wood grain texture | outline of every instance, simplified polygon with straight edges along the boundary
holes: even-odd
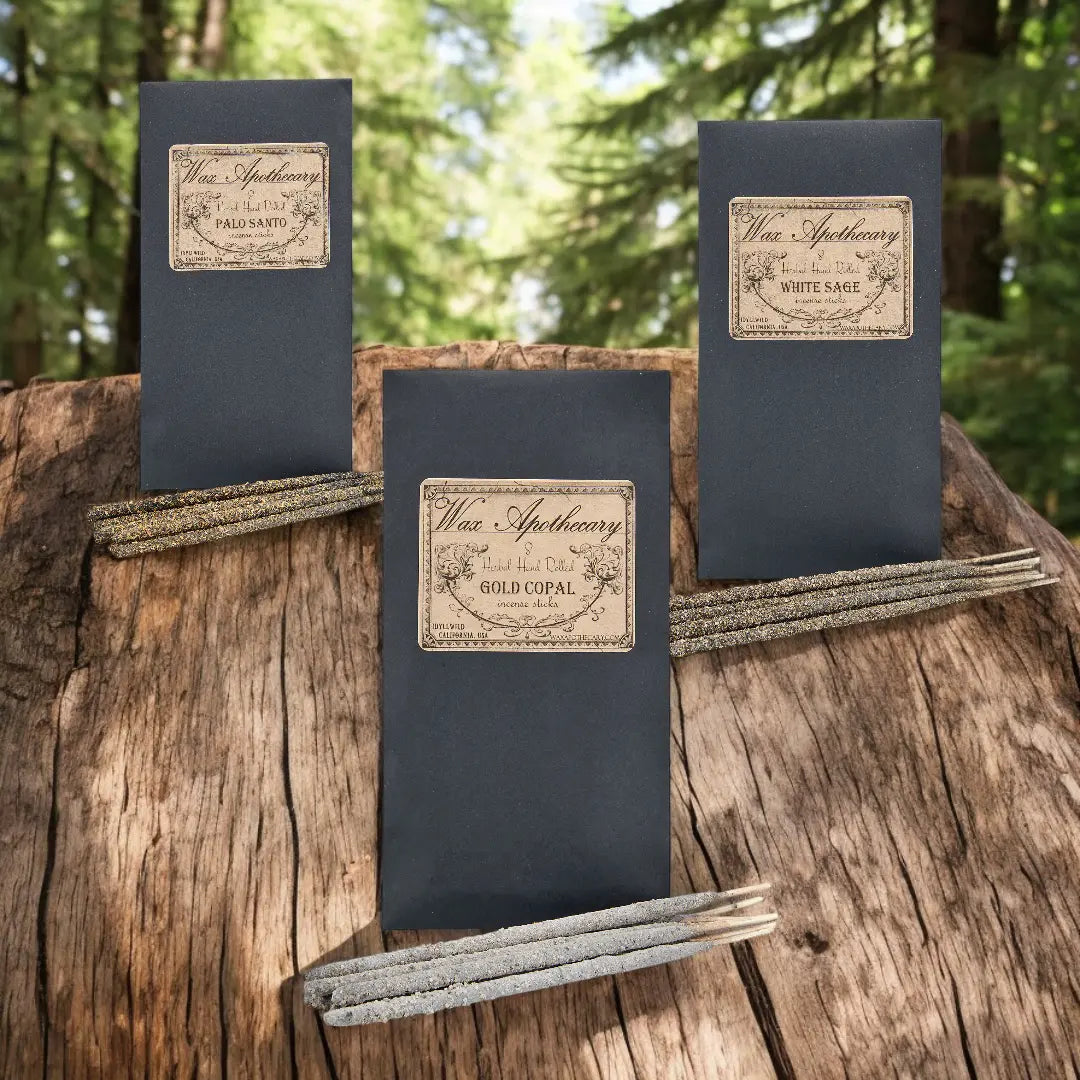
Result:
[[[691,657],[672,663],[673,889],[679,893],[773,879],[783,923],[772,937],[672,965],[432,1016],[344,1031],[321,1027],[293,974],[315,963],[436,937],[380,933],[376,919],[379,694],[378,509],[120,563],[90,548],[86,506],[131,495],[136,485],[138,379],[128,377],[85,383],[36,385],[0,399],[0,936],[0,1075],[7,1077],[823,1077],[1076,1076],[1080,1041],[1080,776],[1080,557],[1061,536],[1008,492],[951,421],[943,424],[946,550],[955,557],[1035,544],[1061,585],[903,620]],[[355,467],[380,465],[380,371],[385,367],[641,367],[673,371],[673,588],[694,588],[695,426],[693,354],[471,343],[426,349],[367,348],[355,354]]]

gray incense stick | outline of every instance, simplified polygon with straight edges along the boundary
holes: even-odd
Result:
[[[121,558],[201,543],[339,513],[383,500],[383,473],[332,473],[232,485],[208,490],[171,493],[94,507],[88,512],[96,542],[107,544],[112,555]]]
[[[771,640],[810,631],[836,628],[912,614],[969,600],[984,598],[1056,583],[1056,578],[1041,577],[1032,582],[1004,587],[992,587],[971,591],[924,597],[856,608],[810,618],[754,626],[732,631],[681,639],[671,642],[671,656],[677,657],[739,645]]]
[[[308,970],[304,975],[307,980],[325,979],[395,965],[412,963],[558,937],[649,923],[716,908],[734,911],[758,902],[768,889],[768,885],[756,885],[723,892],[703,892],[640,902],[597,911],[496,930],[483,934],[332,962]]]
[[[326,1022],[336,1025],[364,1023],[419,1014],[680,959],[723,944],[771,933],[777,922],[776,913],[747,914],[745,910],[762,902],[768,885],[758,885],[723,893],[705,893],[657,900],[497,931],[488,934],[325,965],[308,972],[304,999],[325,1011]]]
[[[528,972],[478,981],[454,984],[443,989],[400,996],[326,1011],[322,1017],[330,1026],[347,1026],[427,1014],[446,1009],[493,1000],[516,994],[554,987],[578,981],[617,974],[687,958],[724,944],[770,933],[772,925],[760,929],[726,937],[655,946],[617,954],[599,956],[584,961],[543,968]]]
[[[462,938],[452,943],[459,951],[438,957],[388,963],[376,968],[329,976],[310,972],[305,987],[305,1001],[318,1007],[347,1004],[439,988],[453,982],[518,973],[535,967],[583,960],[595,955],[687,940],[718,930],[750,929],[776,921],[773,913],[742,915],[742,911],[763,901],[762,889],[758,888],[755,895],[741,893],[728,900],[708,900],[705,907],[693,903],[699,909],[648,922],[553,935],[546,924],[535,924],[500,932],[500,939],[527,937],[494,947],[482,940],[478,949],[468,947],[479,938]],[[599,912],[587,925],[604,925],[610,913]],[[392,961],[408,949],[380,955]],[[703,894],[715,898],[717,894]]]
[[[329,1006],[336,1008],[445,988],[455,983],[474,982],[587,960],[597,957],[702,938],[702,932],[691,922],[665,922],[553,939],[428,962],[413,969],[393,967],[363,976],[352,976],[333,989]],[[753,929],[773,924],[776,917],[770,914],[747,921],[742,928]]]

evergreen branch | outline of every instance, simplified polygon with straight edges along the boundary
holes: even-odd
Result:
[[[678,0],[674,4],[632,21],[610,34],[606,40],[588,51],[592,59],[625,62],[637,51],[650,51],[667,50],[689,43],[713,30],[726,13],[726,0]]]
[[[868,1],[837,22],[825,22],[805,38],[779,45],[753,48],[709,71],[699,63],[683,65],[672,74],[669,80],[633,100],[613,106],[605,115],[582,124],[582,130],[605,136],[623,135],[644,130],[651,124],[659,127],[672,116],[685,113],[686,102],[694,102],[699,112],[702,106],[720,105],[750,84],[759,86],[768,78],[778,79],[842,53],[853,55],[860,51],[872,31],[877,15],[876,4]]]

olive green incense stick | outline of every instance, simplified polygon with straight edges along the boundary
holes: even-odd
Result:
[[[213,527],[163,535],[125,542],[110,543],[109,552],[119,559],[198,544],[342,513],[381,501],[381,492],[376,494],[359,492],[348,498],[273,513],[253,519],[231,522]]]
[[[1039,583],[1044,576],[1037,569],[1026,569],[1016,573],[970,577],[901,580],[900,584],[881,584],[857,586],[820,593],[799,594],[782,601],[768,601],[753,605],[742,604],[702,610],[696,614],[679,613],[681,617],[672,620],[671,633],[672,640],[711,634],[769,623],[781,623],[896,601],[911,600],[926,596],[978,592],[987,589]]]
[[[694,594],[694,598],[702,598],[694,607],[681,602],[685,597],[672,597],[671,617],[673,624],[706,615],[743,610],[756,611],[772,606],[818,598],[823,601],[832,596],[854,596],[879,589],[942,582],[955,582],[992,579],[997,576],[1038,569],[1039,557],[1035,555],[992,564],[973,564],[957,560],[930,572],[879,578],[866,571],[849,571],[848,575],[864,575],[861,579],[838,585],[821,586],[816,588],[796,588],[797,583],[811,580],[806,578],[764,583],[773,586],[783,586],[775,595],[757,596],[749,599],[729,598],[725,593],[741,591],[743,587],[711,590],[706,593]]]
[[[358,478],[370,478],[382,485],[383,473],[361,473],[339,472],[243,483],[210,489],[163,493],[145,498],[95,506],[88,511],[89,519],[93,521],[152,510],[180,507],[210,501],[269,493]]]
[[[999,562],[1034,555],[1034,548],[1025,548],[1009,552],[961,560],[938,560],[854,569],[711,590],[672,597],[671,603],[672,611],[740,601],[782,597],[809,591],[919,576],[948,576],[962,571],[961,567],[985,568]]]
[[[112,555],[122,558],[196,544],[348,511],[383,500],[383,473],[335,473],[255,482],[199,491],[170,493],[90,508],[89,515],[96,542],[107,544]]]
[[[893,602],[854,608],[809,618],[750,626],[735,630],[678,639],[671,642],[671,656],[678,657],[739,645],[771,640],[816,630],[825,630],[913,614],[965,601],[990,597],[1056,583],[1059,579],[1041,576],[1032,581],[1005,586],[998,585],[966,592],[957,592],[934,596],[926,596]]]

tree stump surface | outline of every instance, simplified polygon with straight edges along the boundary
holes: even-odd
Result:
[[[0,1075],[7,1077],[851,1077],[1060,1077],[1080,1069],[1080,844],[1078,551],[1008,490],[950,420],[943,423],[945,550],[954,557],[1036,545],[1060,585],[918,616],[686,658],[671,666],[672,891],[681,892],[773,880],[782,921],[775,936],[668,966],[436,1015],[358,1029],[328,1030],[304,1004],[297,971],[319,962],[435,937],[379,933],[376,905],[380,685],[378,508],[214,544],[119,562],[90,546],[87,506],[133,495],[137,476],[138,377],[35,385],[0,399],[0,855],[4,885],[0,892]],[[355,467],[380,466],[380,371],[385,367],[648,368],[673,371],[672,587],[694,587],[696,430],[693,353],[471,343],[424,349],[368,348],[355,353]]]

